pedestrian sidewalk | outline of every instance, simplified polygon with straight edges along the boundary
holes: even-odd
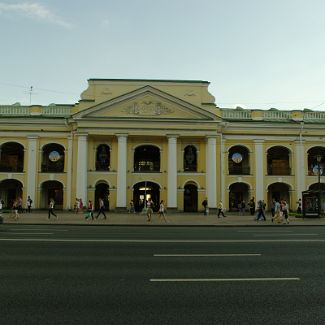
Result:
[[[183,213],[185,212],[171,213],[166,215],[167,223],[164,219],[159,219],[158,214],[154,213],[152,217],[151,222],[147,222],[147,218],[145,214],[141,213],[126,213],[106,212],[107,216],[105,221],[101,215],[98,220],[85,219],[84,213],[75,214],[74,212],[62,211],[55,211],[59,219],[52,217],[48,220],[48,210],[38,211],[30,213],[23,213],[18,220],[10,217],[10,213],[3,213],[4,224],[37,224],[92,225],[124,225],[169,226],[283,226],[280,224],[272,224],[270,214],[266,214],[267,221],[255,221],[254,216],[248,215],[238,215],[238,213],[227,213],[225,218],[218,218],[215,213],[204,217],[203,213]],[[283,225],[284,226],[325,226],[325,218],[297,218],[291,217],[289,225]]]

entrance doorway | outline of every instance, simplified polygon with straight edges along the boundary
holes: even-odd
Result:
[[[198,210],[198,197],[197,186],[194,184],[189,183],[185,185],[184,190],[184,212],[197,212]]]
[[[110,210],[109,201],[109,195],[110,193],[108,184],[103,182],[101,182],[96,184],[95,193],[95,200],[94,205],[96,210],[99,210],[99,198],[102,198],[104,202],[105,210],[108,211]]]
[[[22,189],[23,186],[21,182],[17,180],[13,179],[7,179],[0,182],[0,199],[4,200],[4,204],[3,208],[11,208],[14,202],[18,197],[22,197],[23,196]]]
[[[244,200],[246,208],[249,200],[249,187],[247,184],[243,183],[233,183],[229,188],[229,210],[232,211],[238,211],[241,204]]]
[[[133,199],[135,207],[135,211],[137,212],[141,212],[145,206],[145,203],[150,197],[154,203],[154,211],[158,211],[159,209],[160,197],[160,186],[157,184],[153,182],[147,181],[143,182],[140,182],[134,185],[133,195]]]
[[[63,207],[63,184],[57,181],[47,181],[42,184],[41,197],[41,207],[43,208],[47,208],[50,200],[51,198],[54,199],[55,203],[55,208],[60,209],[64,208]]]
[[[269,184],[268,191],[268,203],[269,207],[267,208],[271,209],[272,205],[272,201],[273,199],[277,199],[278,201],[283,200],[285,200],[289,205],[290,207],[290,194],[289,196],[290,188],[288,184],[282,183],[277,182],[270,185]]]

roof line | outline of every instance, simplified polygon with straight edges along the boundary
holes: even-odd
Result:
[[[135,82],[165,82],[184,83],[201,83],[210,84],[210,82],[209,81],[199,80],[182,80],[164,79],[115,79],[95,78],[91,78],[87,80],[90,81],[113,81],[122,82],[126,81]]]

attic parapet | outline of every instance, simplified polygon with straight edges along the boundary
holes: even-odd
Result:
[[[231,109],[224,108],[220,108],[221,118],[225,120],[256,121],[288,121],[316,123],[325,123],[325,112],[306,110],[301,111],[297,110],[290,111],[286,111],[274,109],[266,110],[250,110],[241,108]]]
[[[47,117],[67,117],[71,116],[73,105],[59,105],[51,104],[53,105],[46,106],[34,105],[30,106],[14,105],[0,105],[0,117],[34,117],[38,116]]]

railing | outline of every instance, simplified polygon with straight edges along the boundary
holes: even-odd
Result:
[[[30,115],[30,110],[29,106],[24,106],[6,105],[0,105],[0,117],[1,115],[8,116],[26,116]]]
[[[63,164],[57,164],[53,165],[47,164],[42,164],[41,168],[41,172],[45,172],[60,173],[64,172],[64,168]]]
[[[289,167],[285,167],[277,168],[273,167],[273,168],[270,166],[269,165],[267,169],[268,175],[291,175],[291,168]]]
[[[271,110],[269,111],[263,111],[263,116],[264,120],[288,120],[292,119],[291,112],[285,111],[279,111]]]
[[[62,116],[60,117],[66,116],[70,116],[71,114],[71,106],[59,105],[52,105],[48,106],[44,106],[42,109],[42,115],[47,116]]]
[[[10,166],[4,165],[0,165],[0,172],[23,172],[23,164],[19,164],[17,165]]]
[[[227,119],[234,119],[243,120],[247,120],[251,119],[251,111],[249,110],[237,110],[225,109],[227,110],[222,110],[222,118]]]
[[[250,167],[230,166],[229,167],[229,175],[250,175]]]
[[[293,113],[298,111],[284,111],[274,109],[262,111],[260,110],[252,110],[240,109],[242,110],[234,109],[221,109],[222,118],[226,119],[235,120],[248,120],[252,119],[253,112],[259,112],[262,120],[284,120],[286,121],[295,119],[295,115]],[[325,122],[325,112],[315,111],[299,111],[299,113],[304,121],[317,122]]]
[[[325,112],[304,112],[304,121],[320,121],[324,122],[325,120]]]

